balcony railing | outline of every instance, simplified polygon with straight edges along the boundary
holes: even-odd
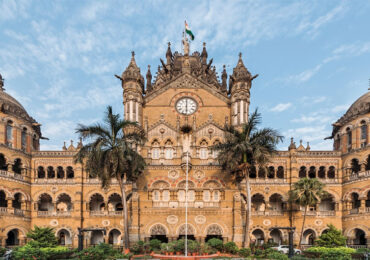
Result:
[[[3,214],[7,214],[7,207],[0,207],[0,214],[5,215]]]
[[[353,248],[353,249],[368,248],[368,246],[366,245],[351,245],[347,244],[347,247]]]
[[[57,211],[56,214],[58,216],[63,216],[61,217],[66,216],[71,216],[71,211]]]
[[[370,211],[370,207],[366,207],[365,210],[368,214]]]
[[[73,183],[76,181],[72,178],[36,178],[34,181],[35,183],[46,184],[50,183],[55,184],[62,184],[69,183]]]
[[[350,209],[350,214],[358,214],[359,212],[359,208],[352,208],[354,209]]]
[[[307,211],[306,214],[303,210],[302,212],[302,215],[311,216],[316,216],[317,214],[317,212],[315,211]]]
[[[275,183],[287,183],[287,180],[284,178],[271,178],[273,179],[267,178],[249,178],[249,180],[251,184],[258,183],[274,184]]]
[[[38,210],[37,215],[41,217],[44,216],[52,216],[53,215],[53,211],[39,211]]]
[[[103,216],[107,215],[107,211],[102,211],[96,210],[98,211],[90,211],[90,216]]]
[[[318,213],[318,216],[335,216],[336,212],[334,210],[330,211],[330,210],[328,211],[320,211],[316,212]]]
[[[370,177],[370,170],[366,171],[364,171],[355,173],[351,173],[346,176],[345,177],[345,181],[353,181],[364,178]]]
[[[111,216],[122,216],[123,215],[123,211],[108,211],[108,215]]]
[[[21,216],[25,215],[24,214],[24,211],[20,209],[14,209],[14,215]]]

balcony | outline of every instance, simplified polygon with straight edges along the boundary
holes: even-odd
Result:
[[[352,208],[354,209],[350,209],[349,214],[358,214],[359,212],[359,208]]]
[[[40,217],[46,217],[55,215],[53,211],[37,211],[37,215]]]
[[[353,173],[347,174],[344,178],[344,182],[349,182],[358,180],[366,178],[369,178],[370,176],[370,170],[366,171],[362,171],[357,173]]]
[[[6,215],[8,211],[7,212],[7,207],[0,207],[0,215]]]
[[[122,216],[123,215],[123,211],[108,211],[108,215],[111,216]]]
[[[45,184],[63,184],[70,183],[68,184],[75,183],[75,180],[71,178],[61,178],[63,179],[57,178],[36,178],[35,180],[34,178],[34,183]]]
[[[24,216],[24,211],[20,209],[14,209],[14,215],[19,216]]]
[[[287,183],[287,179],[283,178],[272,178],[274,179],[266,178],[250,178],[249,180],[250,184],[276,184]]]
[[[99,210],[91,210],[93,211],[89,211],[89,215],[92,216],[98,216],[96,217],[103,216],[121,216],[123,215],[123,211],[115,211]]]
[[[67,217],[71,216],[71,211],[57,211],[56,214],[57,216],[62,217]]]
[[[318,211],[317,214],[319,216],[335,216],[336,214],[336,213],[333,209],[332,211],[328,210],[330,211]]]

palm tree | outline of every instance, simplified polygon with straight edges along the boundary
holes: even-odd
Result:
[[[251,192],[249,180],[249,175],[252,169],[258,165],[260,167],[265,168],[271,157],[276,151],[276,145],[284,139],[276,130],[269,128],[258,129],[257,127],[261,122],[261,116],[257,109],[250,115],[250,116],[247,122],[239,128],[226,125],[224,130],[225,136],[224,142],[213,146],[214,150],[218,151],[218,159],[224,170],[233,175],[237,184],[244,180],[246,181],[247,204],[247,212],[246,223],[244,231],[244,246],[249,246],[249,228],[251,216]]]
[[[99,123],[88,126],[79,125],[76,131],[82,139],[91,141],[82,147],[75,156],[74,161],[85,165],[85,169],[90,176],[100,178],[103,189],[109,187],[112,179],[116,179],[120,187],[124,216],[123,215],[124,226],[125,248],[129,247],[128,211],[127,206],[125,185],[136,181],[137,177],[143,172],[145,165],[145,161],[135,149],[136,145],[140,144],[144,139],[144,135],[142,130],[136,123],[120,119],[119,114],[113,114],[112,107],[108,105],[103,125]]]
[[[290,201],[295,203],[303,207],[304,207],[304,213],[303,218],[300,238],[298,247],[300,247],[302,239],[307,211],[308,207],[315,207],[321,200],[321,199],[325,198],[328,194],[324,189],[325,185],[315,178],[310,179],[308,178],[304,178],[293,184],[293,189],[291,189],[289,193],[289,197]]]

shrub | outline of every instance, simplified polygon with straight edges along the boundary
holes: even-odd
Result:
[[[266,258],[269,259],[284,260],[288,260],[288,256],[275,250],[264,250],[266,251],[270,251],[266,254]]]
[[[221,239],[215,238],[213,238],[207,241],[208,245],[215,249],[219,251],[223,251],[223,246],[224,248],[223,241]]]
[[[321,235],[315,243],[319,246],[322,247],[334,247],[345,246],[346,242],[346,237],[342,235],[342,234],[341,230],[337,229],[332,225],[330,225],[332,224],[328,225],[329,230],[325,233]]]
[[[188,250],[190,253],[194,253],[199,251],[200,246],[198,242],[193,240],[188,240],[187,242]]]
[[[53,247],[57,246],[58,242],[57,239],[54,234],[54,229],[52,228],[46,227],[42,227],[34,226],[34,229],[27,233],[27,237],[32,239],[34,242],[33,246],[38,247]]]
[[[111,260],[119,258],[130,258],[130,255],[125,255],[120,252],[120,251],[113,249],[113,247],[112,246],[107,244],[102,243],[94,247],[90,247],[85,249],[80,252],[76,253],[76,257],[81,260]]]
[[[152,241],[151,239],[149,243],[150,245],[150,250],[152,251],[156,251],[161,249],[161,246],[162,242],[160,240],[156,239],[152,239]]]
[[[172,252],[176,251],[175,249],[176,241],[168,243],[162,243],[161,246],[161,252],[164,253],[168,252]]]
[[[209,254],[216,253],[216,249],[212,247],[207,243],[200,245],[200,251],[199,249],[200,254]]]
[[[33,246],[32,243],[29,243],[24,246],[15,248],[12,254],[13,259],[18,260],[35,260],[33,259],[44,260],[65,259],[67,258],[74,253],[73,252],[67,248],[62,246],[50,247],[44,247],[42,248]]]
[[[5,249],[7,248],[4,248],[0,247],[0,256],[3,256],[7,250]]]
[[[239,256],[244,257],[249,257],[251,254],[251,249],[249,248],[241,248],[240,250],[239,248],[238,254]]]
[[[175,252],[184,252],[185,246],[185,241],[184,239],[180,239],[178,240],[173,242],[173,248]]]
[[[232,254],[236,254],[238,251],[238,246],[234,243],[236,242],[227,242],[224,246],[225,253],[226,252]]]
[[[137,241],[137,242],[133,244],[130,248],[130,251],[134,253],[135,254],[139,254],[143,253],[144,249],[144,241]]]
[[[342,247],[329,248],[325,247],[312,247],[310,248],[309,248],[305,251],[305,255],[309,255],[311,254],[321,259],[332,260],[330,259],[337,260],[344,260],[351,259],[351,254],[355,253],[357,251],[356,250],[352,248]]]

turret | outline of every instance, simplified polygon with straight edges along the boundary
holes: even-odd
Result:
[[[131,60],[127,68],[122,74],[121,78],[123,91],[123,97],[124,111],[125,119],[128,120],[138,122],[141,126],[142,122],[142,110],[144,87],[144,79],[140,72],[140,68],[136,65],[135,56],[134,52],[132,52]]]
[[[150,69],[150,65],[148,65],[148,70],[146,76],[146,92],[148,92],[148,93],[152,91],[152,82],[151,84],[152,79],[152,75]]]
[[[172,43],[168,42],[168,48],[166,53],[166,57],[167,65],[171,64],[172,60],[172,54],[171,47],[170,49],[171,44]]]
[[[201,55],[202,64],[204,65],[208,64],[207,63],[208,54],[206,48],[206,44],[204,41],[203,45],[203,49]]]
[[[242,58],[242,54],[240,52],[237,66],[233,69],[233,73],[230,77],[229,89],[230,93],[231,103],[231,119],[232,125],[240,125],[245,123],[248,121],[248,117],[250,101],[250,91],[252,80],[259,75],[252,76],[251,74],[244,65]]]

